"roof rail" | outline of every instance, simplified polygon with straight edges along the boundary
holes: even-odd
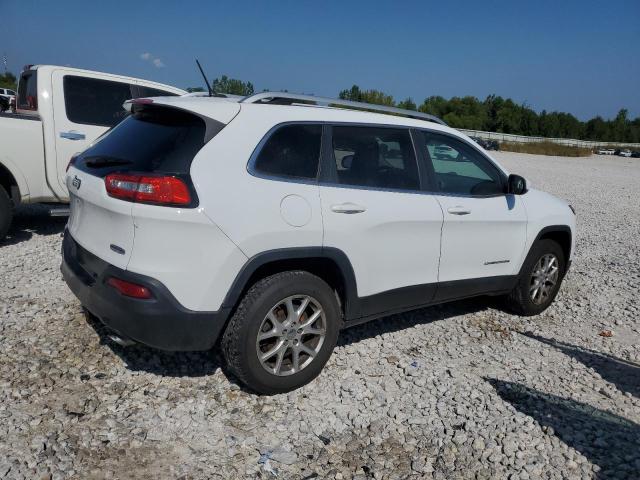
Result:
[[[325,97],[319,97],[311,95],[295,94],[284,92],[262,92],[243,98],[239,103],[256,103],[286,105],[292,105],[298,102],[310,102],[316,105],[349,107],[350,109],[363,110],[369,110],[382,113],[401,115],[410,118],[428,121],[447,126],[445,122],[436,116],[425,113],[394,107],[387,106]]]

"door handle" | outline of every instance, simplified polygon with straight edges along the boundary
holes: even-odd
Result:
[[[84,140],[85,138],[85,134],[83,133],[71,130],[71,131],[64,132],[60,132],[60,137],[63,138],[71,140]]]
[[[335,213],[352,214],[361,213],[366,211],[366,207],[358,205],[353,203],[347,202],[347,203],[332,205],[331,210]]]
[[[467,215],[471,213],[471,209],[467,207],[459,206],[456,206],[448,208],[448,213],[455,215]]]

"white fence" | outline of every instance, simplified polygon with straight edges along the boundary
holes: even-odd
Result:
[[[527,143],[552,142],[554,143],[578,147],[589,148],[591,149],[601,147],[616,147],[640,150],[640,143],[628,143],[606,142],[559,138],[538,137],[517,135],[493,132],[488,132],[472,130],[458,129],[460,131],[469,136],[478,137],[484,139],[496,140],[500,142]]]

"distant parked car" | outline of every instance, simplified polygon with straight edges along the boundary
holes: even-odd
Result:
[[[488,142],[485,140],[481,138],[477,137],[470,137],[471,139],[483,148],[483,149],[488,150]]]
[[[613,155],[615,150],[611,149],[599,148],[596,153],[602,155]]]
[[[13,90],[5,88],[0,88],[0,111],[9,110],[10,104],[11,106],[12,101],[15,102],[15,97],[16,93]]]
[[[455,159],[457,156],[457,152],[452,148],[448,146],[444,145],[439,145],[434,148],[434,156],[436,159],[447,160]]]
[[[630,157],[632,156],[632,152],[628,149],[624,149],[626,150],[622,150],[619,152],[619,156],[626,157]]]
[[[631,157],[636,158],[640,158],[640,151],[633,151],[631,155]]]

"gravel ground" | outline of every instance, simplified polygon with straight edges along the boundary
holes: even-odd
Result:
[[[63,220],[46,218],[38,208],[21,209],[11,236],[0,247],[0,478],[276,478],[518,478],[640,478],[640,333],[638,292],[640,285],[640,161],[598,156],[574,159],[500,153],[495,156],[513,171],[525,175],[535,186],[570,200],[579,213],[579,239],[573,266],[554,305],[537,318],[520,318],[503,313],[491,299],[475,299],[390,317],[342,332],[340,343],[321,376],[309,386],[289,394],[261,398],[242,390],[222,371],[220,358],[214,353],[168,354],[137,346],[124,349],[111,343],[98,323],[84,316],[79,304],[63,283],[58,268]]]

